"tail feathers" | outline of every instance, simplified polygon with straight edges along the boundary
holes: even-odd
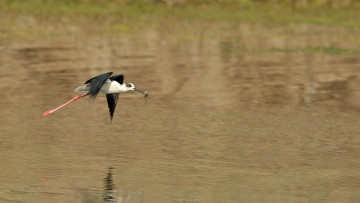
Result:
[[[88,86],[82,86],[78,87],[74,90],[75,92],[84,93],[88,93],[89,92],[89,88],[86,87]]]

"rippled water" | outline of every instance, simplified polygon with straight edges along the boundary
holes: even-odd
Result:
[[[2,93],[0,127],[0,201],[9,202],[100,202],[104,201],[131,202],[360,202],[359,185],[360,84],[359,57],[351,54],[339,55],[303,52],[275,52],[257,53],[240,51],[276,45],[292,46],[295,42],[281,38],[252,38],[245,34],[248,27],[244,26],[243,35],[223,36],[219,33],[216,37],[202,33],[189,37],[179,35],[171,36],[161,31],[150,29],[135,35],[115,36],[91,35],[87,37],[66,37],[55,40],[37,40],[25,43],[7,43],[0,48],[0,89]],[[136,87],[149,92],[149,101],[145,105],[142,96],[136,93],[121,94],[114,118],[111,124],[105,97],[99,95],[94,102],[81,99],[45,118],[39,118],[42,113],[65,102],[74,96],[73,90],[91,77],[108,71],[125,74],[125,81],[134,83]],[[312,41],[305,38],[296,42],[300,44]]]

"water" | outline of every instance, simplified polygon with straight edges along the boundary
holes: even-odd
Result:
[[[294,42],[281,38],[249,38],[246,31],[250,28],[246,25],[240,27],[243,34],[223,35],[219,33],[214,36],[203,32],[190,37],[186,37],[152,29],[134,35],[112,36],[95,34],[85,37],[66,36],[57,38],[24,42],[3,43],[0,50],[0,88],[2,95],[0,125],[0,202],[234,202],[359,202],[359,138],[360,76],[358,56],[302,52],[276,52],[256,53],[249,50],[276,45],[292,46]],[[134,83],[136,87],[149,93],[149,99],[146,105],[142,95],[135,92],[121,95],[111,124],[105,97],[99,95],[94,102],[81,99],[45,118],[39,117],[42,113],[65,102],[74,96],[73,90],[91,77],[108,71],[125,74],[125,81]],[[314,39],[298,39],[297,44],[311,43]],[[328,36],[324,30],[320,37]],[[267,29],[261,27],[251,29]]]

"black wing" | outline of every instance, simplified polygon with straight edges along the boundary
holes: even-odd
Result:
[[[111,120],[112,122],[112,120],[116,106],[118,100],[119,94],[120,93],[117,93],[113,94],[106,94],[108,104]]]
[[[109,73],[105,73],[92,78],[86,81],[85,84],[90,84],[90,89],[89,93],[91,98],[94,99],[102,87],[113,73],[114,72],[107,72]]]
[[[123,84],[124,77],[121,73],[120,75],[116,75],[109,78],[111,81],[115,81],[114,80],[118,82],[119,84]]]

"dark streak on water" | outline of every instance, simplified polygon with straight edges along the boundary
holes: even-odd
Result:
[[[114,168],[110,167],[108,173],[107,172],[107,177],[105,179],[105,186],[104,197],[104,201],[107,202],[115,201],[115,198],[113,193],[115,189],[115,188],[112,177],[112,169]]]

